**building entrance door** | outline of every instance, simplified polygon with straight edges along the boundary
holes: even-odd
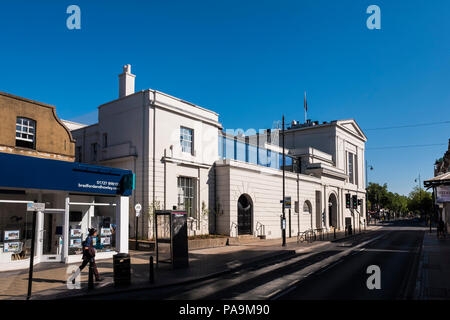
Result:
[[[46,261],[50,262],[55,261],[61,261],[62,257],[63,237],[64,211],[50,211],[52,212],[45,211],[44,214],[42,234],[42,261]]]
[[[252,203],[250,197],[247,195],[241,195],[238,200],[238,235],[252,234]]]

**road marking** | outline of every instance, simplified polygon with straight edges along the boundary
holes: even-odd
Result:
[[[233,300],[251,300],[269,297],[269,298],[274,297],[273,290],[275,288],[285,288],[289,289],[291,286],[296,285],[309,274],[317,272],[325,265],[331,264],[350,254],[354,251],[366,245],[379,239],[385,235],[383,234],[366,241],[354,247],[336,254],[321,261],[306,267],[296,272],[286,275],[257,287],[233,298]]]
[[[401,250],[389,249],[385,249],[363,248],[364,249],[360,249],[360,251],[377,252],[387,252],[404,253],[412,253],[415,251]]]

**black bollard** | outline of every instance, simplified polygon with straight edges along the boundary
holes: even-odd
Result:
[[[89,264],[89,268],[88,285],[88,289],[90,290],[94,288],[93,270],[92,261],[93,260],[90,260]]]
[[[336,239],[336,228],[334,228],[334,239]]]
[[[153,256],[150,256],[149,274],[149,281],[150,283],[154,283],[154,269]]]

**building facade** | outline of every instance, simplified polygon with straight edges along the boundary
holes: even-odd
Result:
[[[55,107],[44,103],[34,101],[2,92],[0,92],[0,113],[1,117],[0,136],[0,152],[51,159],[69,161],[75,161],[74,154],[75,143],[69,130],[56,115]]]
[[[434,170],[434,177],[423,182],[425,187],[433,190],[433,196],[435,204],[437,211],[437,219],[440,220],[442,219],[445,224],[447,228],[447,232],[450,231],[450,138],[449,140],[448,149],[442,158],[438,159],[435,163]]]
[[[216,233],[232,236],[249,235],[276,238],[281,236],[280,219],[281,210],[283,156],[279,130],[261,130],[245,135],[224,131],[217,113],[158,91],[150,89],[134,92],[135,77],[131,72],[131,67],[127,64],[119,78],[119,98],[98,107],[98,123],[90,126],[79,126],[71,132],[76,140],[75,152],[77,161],[131,170],[136,173],[136,189],[130,201],[130,209],[138,202],[143,206],[143,213],[138,219],[130,210],[130,236],[135,235],[137,229],[140,238],[151,238],[153,234],[153,209],[185,209],[189,216],[189,235]],[[296,236],[298,232],[310,229],[343,229],[350,224],[355,229],[366,224],[365,199],[364,153],[366,137],[354,120],[343,120],[320,124],[309,121],[303,125],[293,122],[285,132],[285,142],[286,196],[291,197],[292,206],[286,210],[288,235]],[[357,209],[346,208],[346,194],[356,195],[360,201]]]
[[[130,211],[130,234],[135,235],[138,228],[138,237],[151,238],[153,230],[153,213],[155,209],[171,209],[175,206],[188,211],[189,229],[190,234],[205,234],[210,233],[209,218],[213,188],[213,164],[218,159],[217,132],[223,128],[218,121],[218,114],[214,112],[158,91],[150,89],[134,92],[134,82],[135,76],[131,74],[131,67],[127,64],[119,78],[119,98],[98,107],[98,123],[71,131],[76,141],[76,159],[82,162],[97,164],[132,170],[136,175],[136,189],[131,200],[130,209],[138,202],[142,205],[142,212],[137,221],[133,210]]]
[[[341,230],[350,225],[354,229],[364,227],[366,223],[364,176],[364,146],[367,139],[354,120],[343,120],[320,124],[309,121],[301,126],[294,122],[285,130],[285,196],[291,199],[291,208],[286,209],[286,226],[287,234],[292,236],[310,229]],[[223,136],[219,147],[220,155],[224,160],[216,161],[217,198],[218,212],[217,216],[219,233],[239,235],[248,234],[270,238],[281,237],[280,221],[282,192],[282,151],[280,147],[281,137],[279,130],[266,130],[261,134],[244,138]],[[346,194],[354,196],[359,200],[357,209],[348,208],[346,202]]]
[[[82,253],[81,244],[91,227],[98,229],[99,235],[97,246],[99,259],[112,257],[115,252],[128,252],[128,196],[133,192],[129,182],[132,177],[132,171],[75,163],[75,142],[69,130],[57,116],[53,106],[0,92],[0,271],[28,268],[33,237],[35,239],[34,262],[63,262],[68,263],[81,261]],[[37,213],[28,209],[36,202],[43,204]],[[36,218],[36,233],[33,235],[33,223]]]

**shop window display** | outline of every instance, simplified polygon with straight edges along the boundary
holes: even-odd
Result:
[[[94,227],[97,231],[97,236],[93,240],[93,244],[97,251],[98,252],[107,252],[115,250],[115,207],[95,207],[91,211],[88,206],[79,208],[82,211],[71,211],[69,217],[69,255],[78,255],[82,254],[82,243],[87,238],[89,229]]]
[[[97,230],[97,237],[94,241],[94,246],[98,252],[106,252],[115,250],[115,230],[116,226],[115,226],[113,217],[109,216],[95,216],[91,218],[91,226]]]
[[[26,259],[30,257],[31,249],[32,228],[33,214],[32,212],[27,212],[25,205],[15,204],[8,204],[3,206],[2,207],[0,217],[0,253],[4,259],[13,261]]]

